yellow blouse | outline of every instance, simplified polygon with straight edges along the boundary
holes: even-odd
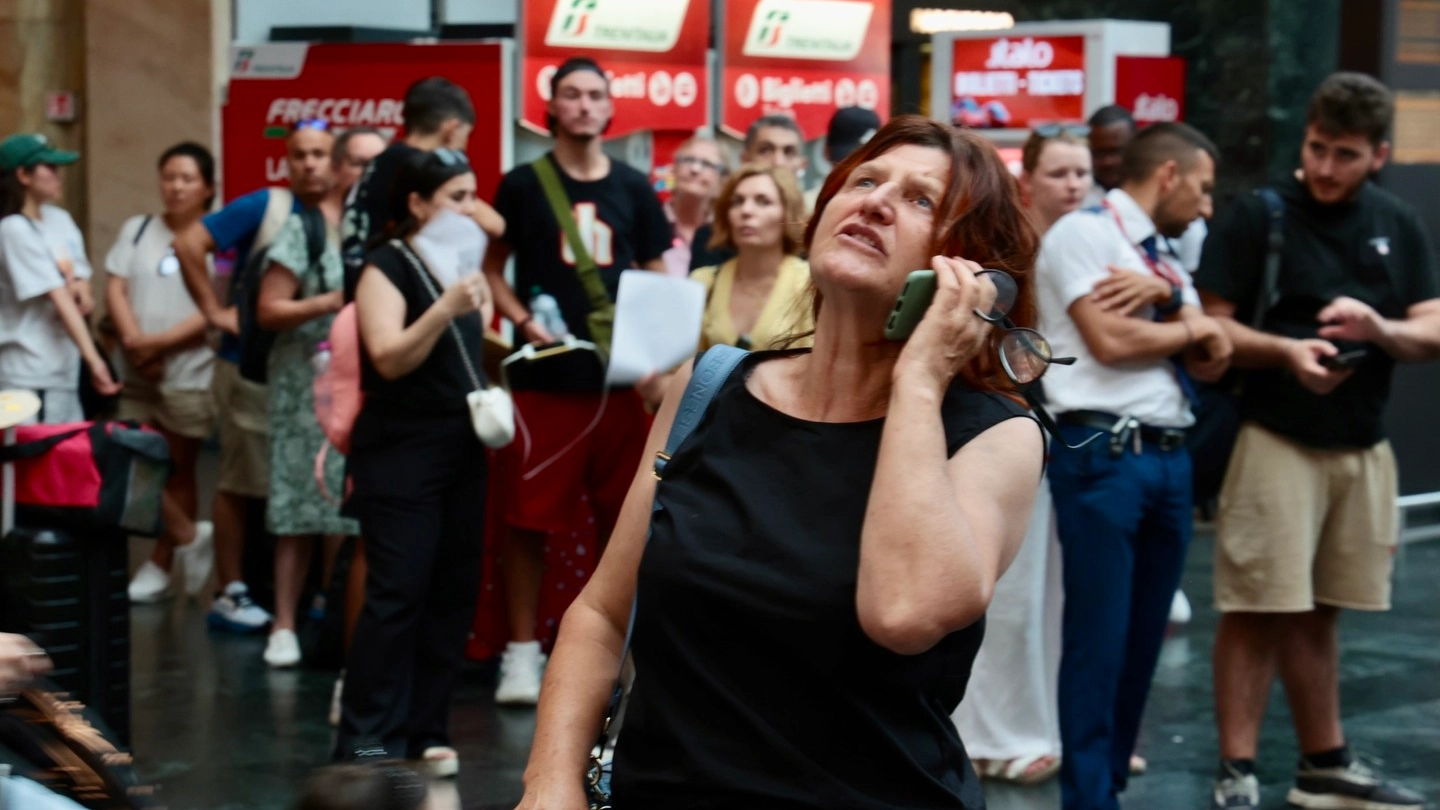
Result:
[[[768,300],[749,334],[747,348],[759,350],[771,348],[773,343],[795,334],[804,333],[813,329],[813,315],[805,295],[810,277],[808,262],[794,256],[787,256],[781,264]],[[704,285],[707,291],[707,303],[703,318],[700,351],[719,344],[739,345],[742,337],[731,320],[731,294],[737,270],[737,260],[732,259],[717,267],[706,267],[695,270],[690,277]],[[810,337],[793,344],[796,348],[810,345]]]

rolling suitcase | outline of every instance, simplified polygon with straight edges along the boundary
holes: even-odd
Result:
[[[121,530],[78,532],[17,526],[0,541],[0,630],[27,635],[46,651],[55,666],[48,678],[98,713],[121,742],[128,744],[130,732],[130,652],[126,538]]]

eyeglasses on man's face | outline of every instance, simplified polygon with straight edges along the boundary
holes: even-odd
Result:
[[[677,167],[689,167],[712,171],[721,174],[725,174],[725,167],[721,164],[693,155],[684,155],[676,158],[675,163]]]

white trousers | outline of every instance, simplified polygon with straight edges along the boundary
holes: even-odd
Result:
[[[997,583],[988,614],[984,641],[976,658],[966,694],[952,718],[971,759],[1003,760],[1060,753],[1057,705],[1058,673],[1060,659],[1063,588],[1060,553],[1048,480],[1042,480],[1024,541],[1013,563]]]

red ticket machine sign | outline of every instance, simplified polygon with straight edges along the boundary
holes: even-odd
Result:
[[[723,7],[722,89],[721,126],[730,134],[741,138],[751,123],[763,115],[781,113],[794,117],[808,139],[823,136],[835,109],[856,105],[874,110],[885,120],[890,107],[890,60],[891,0],[727,0]]]
[[[527,0],[521,4],[522,56],[521,123],[539,133],[549,135],[546,110],[553,72],[569,57],[584,56],[595,60],[608,73],[615,115],[607,136],[616,137],[644,130],[694,130],[708,123],[709,95],[707,56],[711,0]]]
[[[480,195],[490,200],[508,161],[509,129],[504,111],[510,97],[508,43],[496,42],[432,44],[273,44],[233,47],[228,100],[222,111],[223,189],[226,201],[259,188],[288,183],[284,140],[298,120],[324,120],[333,132],[361,126],[378,129],[388,140],[404,134],[403,103],[405,92],[417,79],[443,75],[467,90],[476,109],[478,122],[466,149],[476,172]]]
[[[1182,121],[1184,117],[1185,77],[1185,61],[1178,57],[1118,56],[1116,60],[1115,90],[1115,103],[1130,109],[1138,125],[1166,121]]]
[[[1026,128],[1038,123],[1083,121],[1086,85],[1085,60],[1085,37],[1081,36],[972,38],[954,40],[949,114],[953,123],[973,128]]]

